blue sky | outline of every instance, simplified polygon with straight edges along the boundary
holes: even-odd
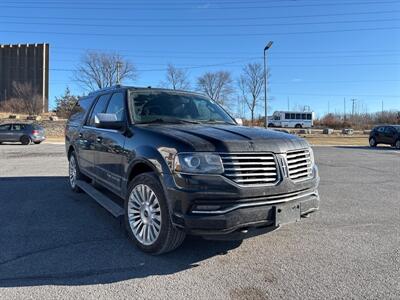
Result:
[[[86,49],[96,49],[119,52],[137,66],[139,78],[135,81],[126,83],[141,86],[157,86],[164,78],[166,64],[171,63],[179,67],[187,67],[193,82],[197,76],[206,71],[224,70],[231,71],[234,78],[238,77],[244,64],[251,62],[262,62],[262,50],[269,40],[275,41],[269,52],[269,64],[272,76],[269,83],[272,110],[286,110],[289,104],[291,109],[308,105],[320,115],[329,112],[343,112],[343,99],[347,98],[347,112],[351,111],[350,99],[356,99],[358,111],[380,111],[383,100],[384,110],[400,110],[400,1],[386,0],[247,0],[223,0],[215,1],[185,0],[181,1],[143,0],[134,1],[124,0],[67,0],[1,0],[0,5],[0,44],[50,42],[50,104],[54,103],[54,96],[61,95],[67,85],[76,93],[81,93],[82,89],[73,82],[71,73]]]

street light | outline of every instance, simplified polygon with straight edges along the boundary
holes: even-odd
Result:
[[[267,68],[266,55],[266,51],[272,46],[273,42],[274,41],[269,41],[267,45],[265,46],[264,51],[264,92],[265,110],[265,128],[268,128],[268,118],[267,111],[268,113],[267,104]]]

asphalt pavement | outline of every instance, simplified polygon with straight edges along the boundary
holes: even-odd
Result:
[[[276,231],[239,242],[223,242],[207,241],[200,238],[187,238],[182,247],[166,255],[154,257],[141,252],[128,240],[120,223],[85,194],[76,194],[70,191],[67,182],[67,162],[63,145],[42,144],[29,146],[13,145],[0,145],[0,299],[7,299],[219,299],[400,299],[400,151],[388,148],[371,149],[366,147],[318,147],[314,148],[321,175],[320,193],[321,197],[320,211],[298,223],[287,225]]]

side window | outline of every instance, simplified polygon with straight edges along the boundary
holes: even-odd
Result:
[[[290,114],[290,119],[295,119],[295,114],[293,113]]]
[[[393,134],[394,133],[394,129],[393,128],[388,126],[389,127],[385,127],[385,133],[389,134]]]
[[[125,107],[124,94],[122,93],[114,93],[111,98],[108,105],[106,112],[107,113],[111,113],[116,114],[117,118],[117,121],[124,121],[125,119]]]
[[[385,127],[379,127],[377,130],[378,132],[383,133],[385,131]]]
[[[74,107],[69,118],[69,122],[71,123],[80,124],[83,120],[93,101],[93,98],[83,98],[78,101]]]
[[[290,119],[290,114],[289,113],[285,113],[285,119]]]
[[[0,125],[0,131],[6,131],[10,130],[10,125],[8,124],[4,125]]]
[[[95,126],[95,118],[96,114],[105,112],[106,106],[107,106],[107,102],[109,98],[110,94],[106,94],[99,97],[94,107],[93,108],[89,118],[86,124],[90,126]]]
[[[25,129],[25,125],[23,124],[13,124],[11,130],[16,131],[21,131]]]
[[[296,114],[296,119],[301,119],[301,114]]]
[[[307,120],[312,120],[312,114],[307,114]]]
[[[307,114],[302,114],[302,119],[305,120],[307,119]]]

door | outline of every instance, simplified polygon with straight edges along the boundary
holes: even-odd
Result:
[[[9,124],[3,124],[5,125],[0,125],[0,142],[5,142],[9,141],[11,133],[11,129],[10,131],[11,125]]]
[[[97,133],[95,126],[95,117],[97,113],[103,113],[107,106],[108,101],[110,94],[105,94],[98,97],[96,102],[93,107],[87,119],[85,125],[81,129],[79,133],[79,161],[80,167],[84,172],[88,173],[91,177],[95,177],[96,173],[94,165],[95,161],[95,152]]]
[[[103,184],[107,186],[118,193],[121,189],[121,185],[123,180],[124,166],[124,154],[125,136],[123,131],[111,129],[96,129],[97,136],[96,139],[95,165],[97,178],[101,180]],[[115,92],[112,96],[107,107],[106,112],[107,113],[116,115],[117,121],[125,121],[126,123],[127,118],[126,114],[127,110],[125,104],[125,92]]]
[[[387,126],[385,127],[384,136],[384,143],[393,145],[395,143],[394,138],[396,132],[395,129],[389,126]]]
[[[25,133],[26,125],[24,124],[12,124],[11,127],[11,132],[10,136],[11,140],[10,141],[16,142],[20,141],[20,140],[23,135],[28,135]]]
[[[384,135],[385,127],[382,126],[382,127],[377,128],[376,132],[375,137],[377,143],[385,143],[384,140],[385,140]]]

